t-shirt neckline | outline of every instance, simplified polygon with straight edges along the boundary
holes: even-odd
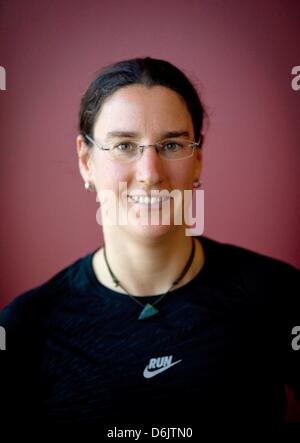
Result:
[[[199,240],[202,246],[204,255],[204,262],[202,267],[192,280],[180,287],[171,291],[172,296],[180,295],[190,289],[196,285],[198,286],[203,284],[206,279],[208,273],[208,269],[210,262],[210,256],[209,249],[208,245],[210,241],[207,237],[198,236],[194,238],[196,238]],[[103,294],[104,293],[111,296],[128,297],[128,294],[122,293],[109,288],[101,283],[98,279],[93,268],[92,262],[95,253],[99,250],[101,246],[96,249],[86,256],[85,263],[85,270],[91,283],[96,291]],[[139,300],[144,302],[153,301],[161,297],[164,293],[159,294],[142,296],[138,296],[130,295]]]

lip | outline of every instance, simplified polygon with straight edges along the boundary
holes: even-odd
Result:
[[[144,196],[146,197],[157,196],[162,192],[167,192],[167,193],[171,192],[166,189],[155,189],[146,191],[141,189],[134,189],[130,192],[127,191],[127,196]]]
[[[127,200],[129,203],[129,204],[143,208],[162,208],[164,202],[166,202],[170,200],[170,196],[166,196],[164,200],[162,200],[152,203],[150,202],[146,203],[134,201],[131,197],[131,195],[134,196],[138,196],[151,197],[151,195],[147,194],[141,194],[133,193],[135,194],[131,194],[127,195]]]

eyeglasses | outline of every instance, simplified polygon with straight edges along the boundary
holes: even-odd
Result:
[[[182,138],[178,138],[149,145],[139,145],[138,143],[131,141],[125,141],[112,143],[105,146],[100,145],[85,133],[85,138],[97,147],[102,150],[108,151],[108,154],[111,159],[122,162],[131,162],[140,159],[145,149],[150,147],[154,147],[159,156],[166,160],[180,160],[188,158],[192,156],[195,148],[201,148],[202,135],[200,136],[198,142],[193,142]]]

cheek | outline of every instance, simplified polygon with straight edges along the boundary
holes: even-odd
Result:
[[[95,166],[95,170],[94,174],[96,183],[98,187],[102,190],[108,189],[111,190],[116,190],[120,182],[128,182],[128,169],[127,171],[121,166],[112,163],[108,161],[101,161],[103,162],[98,161]]]
[[[181,165],[174,165],[170,171],[169,172],[169,176],[171,184],[173,189],[175,188],[182,189],[186,189],[191,187],[193,179],[192,169],[191,165],[187,166]]]

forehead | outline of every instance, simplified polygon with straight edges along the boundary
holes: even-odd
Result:
[[[169,88],[162,86],[155,86],[147,87],[143,85],[131,85],[119,89],[105,100],[96,119],[95,126],[95,134],[105,135],[107,132],[119,130],[120,131],[141,131],[145,132],[150,131],[159,132],[169,130],[187,130],[192,133],[193,127],[191,116],[185,102],[181,96]]]

